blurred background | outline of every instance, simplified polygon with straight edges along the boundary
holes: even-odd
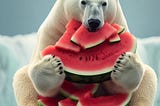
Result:
[[[25,34],[29,34],[28,33],[37,31],[38,28],[45,18],[50,10],[55,1],[56,0],[0,0],[0,34],[7,35]],[[159,4],[160,6],[160,0],[121,0],[122,7],[123,9],[128,22],[129,27],[131,32],[137,36],[142,38],[145,37],[152,36],[156,36],[160,35],[160,26],[159,28],[160,23],[159,18],[160,20],[160,9]]]
[[[32,53],[33,48],[35,47],[36,39],[35,33],[38,29],[41,24],[48,14],[53,5],[56,0],[0,0],[0,79],[1,77],[0,84],[0,106],[16,106],[15,97],[14,99],[12,84],[12,78],[17,69],[28,63],[30,57]],[[159,79],[160,61],[159,59],[160,55],[160,17],[160,0],[120,0],[125,15],[128,22],[129,29],[138,39],[139,44],[138,49],[144,63],[149,64],[154,69]],[[160,106],[159,92],[158,90],[157,97],[155,102],[155,106]],[[159,83],[158,87],[160,86]]]

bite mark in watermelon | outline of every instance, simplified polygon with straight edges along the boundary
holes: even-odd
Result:
[[[76,44],[81,46],[82,48],[86,49],[96,46],[100,44],[110,37],[113,33],[116,33],[116,29],[109,24],[107,23],[105,23],[105,25],[97,31],[95,32],[89,32],[84,25],[81,25],[79,29],[74,33],[71,39],[72,42],[76,43]]]

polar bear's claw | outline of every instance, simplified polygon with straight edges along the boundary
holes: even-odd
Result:
[[[49,55],[45,56],[41,61],[42,61],[42,64],[46,64],[49,65],[45,68],[49,67],[48,68],[50,67],[50,70],[54,71],[54,73],[55,71],[57,75],[63,75],[64,73],[63,63],[61,62],[60,58],[59,58],[54,55]]]

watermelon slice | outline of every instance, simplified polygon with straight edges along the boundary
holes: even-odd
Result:
[[[119,36],[125,29],[125,28],[117,24],[112,24],[112,28],[113,26],[117,31],[117,33],[112,34],[110,38],[109,36],[109,42],[112,43],[119,42],[120,41],[120,37]]]
[[[113,28],[117,29],[117,32],[119,35],[126,30],[125,29],[124,27],[119,25],[115,23],[111,25],[113,26],[111,27],[115,27]]]
[[[59,97],[45,97],[39,96],[38,99],[38,106],[58,106],[58,102],[63,98]]]
[[[126,106],[128,103],[131,97],[131,94],[114,94],[116,95],[107,96],[103,96],[95,97],[95,98],[91,95],[90,95],[86,97],[80,98],[80,100],[78,102],[77,106]]]
[[[117,33],[113,34],[109,39],[109,42],[112,43],[119,42],[120,40],[120,38],[118,34]]]
[[[100,30],[95,33],[96,32],[90,32],[84,27],[85,26],[80,24],[82,23],[73,19],[66,25],[66,30],[65,32],[59,40],[55,45],[56,47],[61,48],[66,50],[70,50],[75,52],[79,52],[81,48],[73,43],[74,43],[81,45],[84,49],[90,48],[99,44],[103,42],[109,37],[109,42],[111,42],[111,43],[120,41],[120,38],[118,34],[120,34],[124,31],[124,27],[120,26],[117,24],[112,24],[112,27],[110,24],[106,23]],[[78,44],[80,43],[82,43],[82,44]],[[86,42],[88,43],[83,43]]]
[[[64,95],[59,95],[56,97],[44,97],[40,96],[38,97],[39,101],[38,102],[38,106],[59,106],[57,105],[62,106],[77,106],[73,104],[77,103],[74,101],[76,101],[80,100],[78,99],[84,96],[87,92],[91,92],[89,93],[93,94],[97,91],[98,87],[98,84],[91,84],[83,85],[80,87],[78,87],[71,82],[65,80],[61,87],[61,93]],[[66,97],[69,99],[64,99]],[[64,105],[65,104],[67,105]]]
[[[113,33],[116,33],[116,29],[109,24],[107,22],[104,26],[97,31],[95,32],[89,32],[84,25],[81,25],[79,29],[75,32],[71,39],[72,42],[76,43],[76,44],[81,46],[82,48],[86,49],[96,46],[100,44],[110,37]]]
[[[76,106],[77,104],[77,102],[70,100],[72,99],[67,98],[67,99],[62,100],[58,102],[58,106]]]
[[[70,20],[66,26],[66,30],[72,30],[76,31],[81,25],[82,23],[74,19],[73,19],[71,20]]]
[[[91,84],[83,85],[80,87],[79,88],[71,82],[65,80],[61,87],[61,93],[65,96],[71,98],[73,100],[79,100],[80,97],[85,96],[83,95],[90,91],[93,95],[97,90],[98,88],[98,84]]]
[[[70,40],[72,36],[77,30],[80,26],[81,24],[81,23],[73,19],[66,25],[66,30],[64,34],[62,36],[57,42],[55,45],[56,47],[61,48],[66,50],[70,50],[75,52],[79,52],[80,51],[80,47],[72,43]]]
[[[136,40],[134,36],[128,32],[125,32],[120,35],[120,37],[121,41],[116,43],[109,43],[107,40],[102,43],[99,45],[86,50],[84,49],[77,53],[70,51],[62,49],[57,48],[54,46],[49,46],[41,52],[43,56],[48,55],[55,55],[61,58],[62,62],[63,62],[66,76],[66,79],[70,81],[82,83],[92,83],[101,82],[110,79],[110,74],[117,59],[122,53],[127,52],[133,52],[133,54],[136,50]]]

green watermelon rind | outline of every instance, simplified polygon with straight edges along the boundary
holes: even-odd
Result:
[[[131,99],[132,95],[132,94],[131,92],[128,96],[127,100],[120,105],[121,106],[129,106],[129,103]]]
[[[75,40],[73,36],[71,39],[71,43],[72,42],[77,45],[79,45],[85,49],[88,49],[96,46],[104,42],[106,39],[102,39],[94,43],[87,45],[84,46],[80,44],[76,41],[76,38]]]
[[[115,43],[120,41],[121,40],[119,36],[117,36],[117,38],[110,40],[108,41],[111,43]],[[120,26],[120,28],[117,33],[118,35],[122,34],[125,30],[126,29],[122,26]]]
[[[88,76],[84,75],[79,75],[67,72],[68,71],[65,71],[66,77],[65,79],[69,81],[71,81],[77,83],[89,84],[90,83],[98,83],[103,82],[107,80],[110,80],[111,79],[110,76],[112,69],[109,73],[105,73],[97,75]]]
[[[86,71],[88,70],[84,70],[82,71],[77,69],[75,70],[71,68],[64,66],[64,68],[66,71],[67,72],[73,74],[81,75],[85,77],[85,76],[89,76],[100,75],[107,73],[110,73],[113,69],[113,67],[107,67],[102,69],[96,70],[98,71],[95,70],[91,72]]]
[[[119,30],[118,30],[117,34],[118,32],[118,35],[122,34],[125,30],[125,27],[121,26],[120,25],[121,29]]]
[[[96,71],[91,73],[87,73],[87,71],[82,71],[84,72],[74,70],[66,67],[63,68],[68,71],[65,71],[66,76],[66,80],[78,83],[98,83],[103,82],[110,79],[110,75],[113,69],[113,67],[108,67],[105,69],[100,70],[102,71],[97,71],[96,73]],[[137,44],[137,40],[135,38],[134,43],[134,44],[130,51],[130,52],[135,53],[136,53]]]
[[[119,36],[118,36],[114,39],[108,41],[111,43],[115,43],[120,41],[121,40]]]
[[[99,86],[99,84],[95,84],[95,86],[91,93],[94,94],[95,94]],[[79,100],[79,98],[73,94],[74,95],[71,95],[68,97],[72,100]]]
[[[38,106],[47,106],[44,104],[42,104],[44,103],[40,100],[38,100]]]
[[[73,82],[67,81],[65,80],[61,87],[60,92],[63,96],[69,98],[74,101],[78,101],[80,97],[84,95],[88,92],[91,92],[93,94],[96,92],[99,86],[99,84],[98,83],[86,84],[88,85],[84,84],[86,85],[82,84],[82,86],[80,88],[76,86]]]

